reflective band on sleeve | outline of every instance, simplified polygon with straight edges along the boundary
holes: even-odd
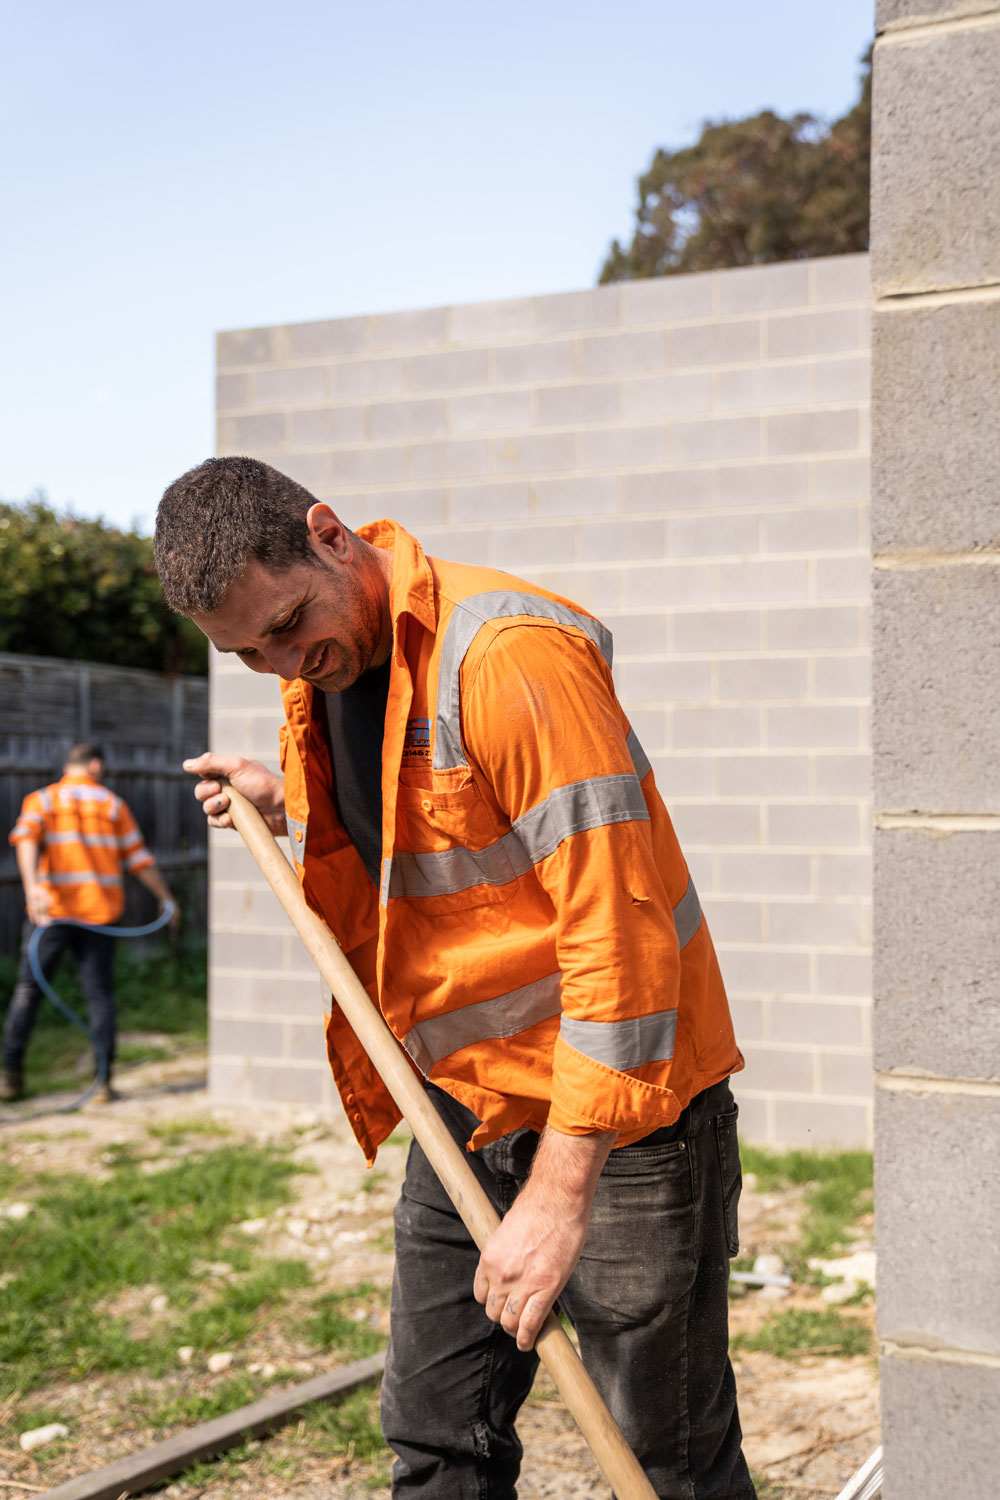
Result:
[[[561,1012],[561,976],[558,972],[506,994],[419,1022],[404,1039],[405,1051],[426,1075],[439,1060],[461,1049],[488,1040],[514,1036]],[[676,1010],[672,1009],[616,1022],[581,1021],[562,1016],[560,1031],[563,1039],[577,1051],[620,1072],[672,1058],[676,1025]],[[692,881],[673,913],[681,948],[690,940],[701,921],[701,910]]]
[[[456,1051],[486,1041],[513,1036],[559,1014],[561,1007],[561,975],[557,972],[515,990],[444,1015],[430,1018],[414,1026],[404,1040],[405,1050],[422,1072],[428,1074],[436,1062]]]
[[[126,846],[117,836],[87,833],[74,830],[47,834],[45,842],[47,846],[59,845],[80,844],[89,847],[122,849]]]
[[[612,638],[610,632],[597,620],[544,597],[510,591],[495,591],[469,597],[457,604],[447,626],[440,658],[434,739],[433,768],[439,770],[465,766],[467,762],[461,745],[460,669],[469,648],[482,626],[493,620],[523,616],[548,620],[582,630],[597,645],[610,667],[612,658]]]
[[[77,884],[96,884],[103,887],[114,888],[122,886],[122,880],[121,875],[99,874],[89,871],[79,872],[49,872],[43,878],[43,883],[55,886]]]
[[[482,884],[503,885],[527,872],[555,851],[565,838],[578,832],[625,821],[648,821],[649,814],[636,776],[625,773],[588,779],[555,789],[546,799],[514,822],[511,831],[481,850],[474,851],[461,846],[442,851],[422,853],[395,851],[387,887],[389,896],[415,898],[453,894]]]
[[[679,948],[683,949],[694,936],[701,924],[702,912],[697,892],[693,882],[689,877],[688,886],[681,900],[673,909],[673,917],[677,934]]]
[[[145,867],[154,862],[152,856],[146,848],[142,846],[126,858],[125,863],[126,870],[132,871],[140,867]]]
[[[598,1062],[621,1071],[638,1068],[646,1063],[671,1060],[673,1053],[677,1010],[671,1009],[641,1017],[613,1022],[576,1020],[563,1016],[560,1028],[561,1037],[577,1051]],[[680,950],[684,948],[697,932],[702,920],[700,903],[693,881],[689,878],[687,890],[672,912]]]
[[[576,1050],[595,1061],[618,1071],[628,1071],[652,1062],[669,1061],[673,1055],[677,1011],[672,1009],[650,1015],[612,1022],[574,1020],[563,1015],[560,1028],[561,1038]]]
[[[650,763],[634,731],[630,729],[626,741],[628,750],[633,762],[637,776],[640,782],[644,779],[651,769]]]
[[[543,801],[511,825],[534,864],[551,854],[565,838],[577,832],[626,821],[649,821],[649,815],[638,781],[634,775],[625,773],[587,779],[555,789]]]
[[[286,813],[286,826],[292,855],[295,861],[301,865],[304,861],[304,856],[306,841],[306,824],[293,818]]]

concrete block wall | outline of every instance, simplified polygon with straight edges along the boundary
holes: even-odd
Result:
[[[538,581],[594,610],[614,630],[617,684],[674,817],[718,945],[748,1066],[737,1082],[746,1135],[760,1142],[866,1144],[871,1136],[870,988],[868,387],[870,318],[867,256],[851,256],[606,287],[559,295],[223,333],[218,338],[218,452],[255,454],[295,477],[353,525],[390,514],[414,531],[430,553],[499,567]],[[319,1041],[312,1052],[301,1031],[319,988],[237,850],[214,841],[213,1087],[222,1095],[330,1098]],[[275,685],[218,656],[213,661],[214,745],[273,758],[278,713]]]
[[[872,277],[874,301],[873,425],[875,910],[876,1204],[886,1500],[932,1500],[997,1493],[996,1435],[1000,1429],[1000,1309],[997,1223],[1000,1181],[1000,785],[996,748],[1000,731],[1000,280],[1000,5],[969,0],[880,0],[874,71]]]

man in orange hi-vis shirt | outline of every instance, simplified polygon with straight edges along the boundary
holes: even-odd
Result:
[[[211,459],[170,485],[160,502],[153,550],[168,604],[253,671],[279,676],[286,718],[280,735],[282,775],[237,755],[209,752],[185,762],[212,826],[228,827],[229,783],[245,794],[288,845],[308,906],[328,924],[424,1083],[431,1102],[503,1219],[480,1253],[415,1142],[397,1210],[390,1340],[382,1389],[382,1432],[395,1453],[394,1500],[515,1500],[521,1448],[514,1422],[536,1372],[535,1338],[555,1299],[578,1333],[582,1357],[661,1500],[755,1500],[744,1456],[727,1338],[729,1258],[738,1252],[737,1110],[728,1077],[743,1066],[709,927],[649,761],[614,691],[611,632],[582,606],[508,573],[428,555],[402,525],[386,518],[351,531],[329,506],[258,459]],[[327,1053],[349,1126],[370,1163],[400,1115],[335,1002],[316,1044]]]
[[[115,1011],[113,989],[114,938],[101,929],[115,923],[124,909],[123,873],[134,874],[159,901],[161,909],[172,903],[171,894],[129,810],[121,798],[100,784],[104,756],[100,746],[85,740],[70,748],[61,780],[27,795],[9,839],[14,846],[27,905],[21,964],[3,1032],[3,1076],[0,1082],[0,1099],[11,1101],[23,1095],[23,1060],[43,994],[27,960],[29,944],[37,928],[47,928],[38,945],[38,961],[46,979],[50,979],[66,949],[73,953],[86,997],[100,1083],[98,1098],[107,1103],[116,1097],[110,1081],[115,1049]]]

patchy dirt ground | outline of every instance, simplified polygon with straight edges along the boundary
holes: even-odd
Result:
[[[101,1153],[149,1139],[149,1130],[212,1118],[227,1129],[229,1141],[294,1142],[296,1159],[311,1170],[295,1177],[296,1202],[242,1228],[275,1255],[302,1257],[314,1271],[313,1297],[370,1281],[375,1289],[367,1315],[373,1326],[385,1327],[384,1292],[391,1278],[391,1210],[405,1164],[406,1140],[395,1140],[380,1151],[376,1177],[368,1173],[344,1122],[310,1113],[211,1106],[206,1095],[203,1056],[190,1053],[169,1063],[144,1065],[121,1075],[122,1102],[69,1115],[23,1116],[65,1098],[0,1109],[0,1150],[22,1170],[99,1173]],[[758,1481],[760,1500],[825,1500],[835,1496],[879,1441],[876,1365],[873,1356],[832,1357],[820,1351],[786,1359],[754,1351],[735,1356],[747,1458]],[[15,1404],[0,1405],[0,1500],[39,1493],[156,1441],[159,1435],[143,1417],[149,1378],[117,1375],[34,1392],[18,1404],[23,1415],[36,1411],[43,1422],[56,1410],[71,1427],[71,1438],[54,1450],[23,1453],[6,1421]],[[306,1423],[294,1421],[269,1438],[250,1445],[239,1463],[224,1462],[159,1491],[166,1500],[387,1500],[386,1469],[347,1455],[333,1458],[312,1452]],[[518,1424],[525,1450],[520,1500],[576,1500],[609,1494],[572,1420],[543,1373]],[[297,1345],[288,1319],[278,1315],[258,1342],[239,1349],[228,1372],[213,1374],[195,1360],[157,1383],[157,1397],[195,1388],[205,1392],[239,1372],[267,1375],[269,1366],[295,1371],[303,1380],[331,1366]],[[754,1256],[794,1240],[804,1190],[758,1193],[750,1182],[741,1207],[741,1252]],[[754,1332],[777,1308],[825,1308],[815,1289],[753,1290],[732,1304],[731,1331]],[[134,1317],[137,1330],[156,1317],[155,1288],[133,1290],[116,1312]],[[871,1327],[875,1316],[870,1305],[848,1312]],[[225,1264],[206,1266],[206,1275],[226,1275]],[[191,1149],[205,1149],[205,1136],[192,1135]]]

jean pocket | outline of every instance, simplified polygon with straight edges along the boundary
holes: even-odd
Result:
[[[742,1186],[742,1177],[737,1134],[738,1107],[734,1105],[732,1111],[718,1116],[713,1121],[718,1152],[721,1180],[725,1229],[729,1256],[734,1258],[739,1251],[738,1207]]]

